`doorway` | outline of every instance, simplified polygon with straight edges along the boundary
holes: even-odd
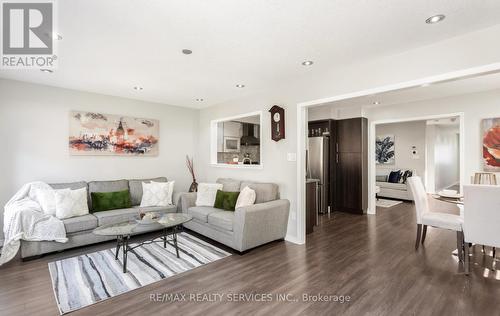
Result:
[[[376,196],[375,203],[376,209],[392,209],[402,203],[413,202],[413,198],[406,184],[407,178],[413,176],[421,177],[428,193],[436,193],[446,190],[460,191],[461,176],[462,172],[460,167],[462,146],[460,132],[464,128],[461,125],[463,113],[405,119],[403,120],[389,120],[382,122],[373,122],[374,132],[371,138],[375,143],[375,180],[370,185],[375,187]]]
[[[464,112],[453,112],[454,106],[449,106],[450,111],[443,111],[439,108],[430,108],[427,112],[415,107],[405,107],[405,112],[397,111],[397,116],[389,112],[380,111],[375,115],[371,115],[374,107],[382,107],[406,102],[394,102],[394,99],[400,98],[406,94],[412,96],[407,103],[413,102],[415,97],[420,101],[430,98],[440,99],[440,95],[432,94],[449,83],[457,85],[452,89],[442,89],[445,95],[472,93],[474,89],[480,87],[472,85],[467,87],[466,80],[486,77],[490,75],[498,75],[499,69],[487,69],[480,67],[461,71],[383,87],[347,94],[325,99],[298,104],[297,115],[298,136],[297,141],[298,150],[297,159],[297,184],[298,196],[297,229],[300,243],[305,241],[305,186],[306,168],[305,169],[307,130],[307,117],[312,118],[308,110],[312,108],[320,108],[324,106],[330,106],[331,118],[345,118],[351,116],[367,117],[369,121],[368,128],[368,147],[367,156],[375,157],[375,128],[377,124],[423,120],[444,119],[455,115],[459,121],[460,136],[456,135],[456,141],[459,145],[459,182],[451,187],[459,187],[464,183],[465,171],[465,162],[467,158],[464,154],[464,137],[460,137],[464,131]],[[375,196],[376,164],[374,159],[370,158],[368,164],[367,184],[368,188],[368,206],[366,210],[366,214],[376,214]],[[431,93],[424,92],[421,99],[419,90],[430,86]],[[351,105],[357,106],[355,110]],[[437,189],[441,189],[439,184]]]

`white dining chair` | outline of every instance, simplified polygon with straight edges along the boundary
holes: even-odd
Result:
[[[436,212],[431,212],[429,208],[428,196],[420,177],[416,176],[411,176],[407,181],[410,191],[413,196],[415,204],[417,228],[417,234],[415,246],[415,249],[418,250],[420,242],[424,244],[427,230],[427,226],[455,231],[457,236],[457,246],[459,259],[462,260],[463,256],[463,237],[462,226],[463,220],[461,216],[452,214]]]
[[[464,218],[463,222],[464,240],[466,246],[468,243],[475,244],[484,245],[492,247],[500,247],[500,186],[492,185],[464,185]],[[464,263],[465,269],[465,273],[468,274],[470,269],[469,247],[465,247],[465,259]]]
[[[497,185],[496,174],[494,173],[489,173],[479,172],[474,174],[475,175],[471,177],[472,179],[472,184],[481,185]],[[493,247],[492,250],[492,256],[495,257],[495,247]],[[486,246],[482,245],[482,253],[486,253],[485,247]]]

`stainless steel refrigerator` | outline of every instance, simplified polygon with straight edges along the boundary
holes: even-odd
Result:
[[[308,137],[308,147],[306,160],[307,162],[307,178],[312,179],[319,179],[319,198],[318,196],[319,203],[318,208],[320,213],[325,213],[329,211],[329,137],[327,136]]]

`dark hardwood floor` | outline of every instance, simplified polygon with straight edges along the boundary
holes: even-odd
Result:
[[[413,206],[408,202],[386,209],[380,208],[376,216],[364,216],[339,213],[321,217],[321,226],[308,236],[306,246],[300,246],[285,242],[275,242],[253,250],[243,255],[235,255],[77,311],[71,315],[195,315],[333,315],[499,315],[498,305],[500,294],[500,272],[483,268],[492,266],[492,258],[481,254],[480,247],[476,247],[472,274],[468,277],[463,274],[463,268],[451,254],[456,244],[454,232],[429,228],[425,245],[418,250],[414,250],[416,229]],[[107,243],[64,252],[28,262],[14,261],[0,268],[0,315],[58,315],[47,266],[48,262],[61,258],[112,247],[114,243]],[[299,302],[196,302],[166,303],[150,302],[150,294],[157,293],[248,293],[292,293]],[[349,303],[322,302],[302,302],[302,293],[351,296]],[[436,209],[453,211],[454,205],[441,203],[435,205]]]

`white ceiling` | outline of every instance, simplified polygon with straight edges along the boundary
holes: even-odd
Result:
[[[320,108],[324,106],[336,108],[359,107],[367,108],[414,102],[448,97],[452,96],[491,90],[500,89],[500,73],[493,73],[474,77],[465,78],[423,86],[387,92],[378,94],[359,97],[329,103],[315,108]],[[373,104],[377,102],[380,104]]]
[[[170,0],[73,0],[58,2],[58,31],[64,38],[58,42],[59,69],[51,74],[38,71],[0,71],[0,77],[182,106],[201,108],[269,89],[289,79],[337,67],[344,64],[396,53],[490,26],[500,22],[500,0],[376,0],[316,0],[312,1],[296,0]],[[429,26],[424,22],[427,17],[440,13],[446,14],[447,18],[441,23]],[[305,60],[314,60],[314,65],[306,68],[300,64]],[[192,56],[180,53],[183,48],[194,50]],[[135,85],[144,86],[144,91],[133,91]],[[247,86],[243,89],[235,88],[239,82]],[[196,102],[195,98],[203,98],[204,102]]]

